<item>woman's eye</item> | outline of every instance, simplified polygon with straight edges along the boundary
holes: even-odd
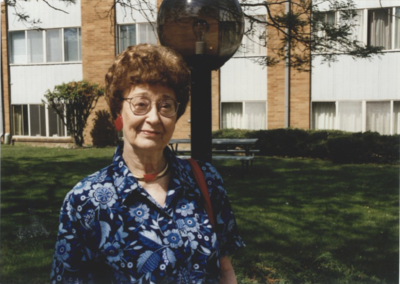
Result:
[[[169,103],[162,103],[161,106],[161,108],[168,109],[172,108],[172,105]]]
[[[149,104],[148,102],[142,101],[138,101],[140,102],[136,102],[134,105],[135,108],[141,108],[139,109],[147,108]]]

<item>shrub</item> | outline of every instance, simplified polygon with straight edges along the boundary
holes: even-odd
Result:
[[[399,162],[399,135],[389,136],[381,135],[375,132],[355,133],[333,130],[306,130],[286,128],[282,129],[262,130],[256,131],[237,129],[224,129],[213,132],[213,138],[258,138],[256,148],[260,150],[260,155],[273,156],[304,157],[309,157],[323,159],[328,159],[337,163],[379,163],[394,164]]]

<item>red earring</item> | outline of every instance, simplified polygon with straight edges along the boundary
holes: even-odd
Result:
[[[114,124],[117,131],[117,132],[121,131],[123,127],[123,122],[122,117],[121,115],[117,115],[119,116],[115,119]]]

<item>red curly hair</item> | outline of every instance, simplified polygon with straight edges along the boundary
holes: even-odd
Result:
[[[124,51],[116,57],[114,64],[110,67],[105,77],[106,89],[105,96],[113,117],[115,119],[121,111],[124,92],[131,89],[132,85],[143,84],[159,84],[171,88],[175,93],[177,100],[180,104],[177,115],[177,118],[181,117],[185,111],[189,99],[190,85],[190,71],[181,56],[171,49],[160,45],[142,44],[130,46]]]

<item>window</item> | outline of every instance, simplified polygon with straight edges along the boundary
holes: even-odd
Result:
[[[43,105],[32,104],[32,105],[12,105],[13,115],[13,129],[14,135],[31,136],[45,136],[49,137],[66,136],[66,128],[60,118],[52,108],[48,109]],[[48,130],[46,129],[48,124]]]
[[[45,114],[45,107],[42,105],[31,105],[29,106],[30,114],[29,113],[30,120],[30,124],[31,136],[46,136]]]
[[[27,37],[28,57],[28,63],[32,63],[43,62],[43,35],[42,31],[39,31],[34,30],[30,31],[27,31]]]
[[[155,35],[155,31],[153,29],[152,24],[148,23],[138,23],[140,24],[120,25],[119,28],[119,33],[118,54],[125,50],[128,46],[135,45],[141,43],[146,43],[155,44],[157,43],[157,39]]]
[[[52,109],[48,109],[49,129],[49,136],[52,137],[65,136],[65,126],[61,119],[58,115],[55,110],[51,108]]]
[[[331,11],[329,12],[325,12],[321,14],[321,20],[325,23],[331,25],[335,25],[336,23],[336,19],[335,12]]]
[[[361,132],[362,130],[362,103],[360,102],[339,102],[338,104],[339,128],[340,130],[352,132]]]
[[[326,35],[325,31],[323,30],[325,26],[334,26],[336,23],[336,13],[332,11],[328,12],[321,12],[317,14],[316,15],[319,26],[318,32],[318,36],[324,38]]]
[[[385,49],[391,49],[392,41],[391,42],[392,34],[392,17],[391,8],[386,9],[382,9],[370,10],[368,12],[368,45],[377,46],[381,46]]]
[[[247,129],[253,130],[266,129],[266,102],[222,102],[221,107],[222,116],[221,127],[224,128]]]
[[[25,32],[23,31],[18,31],[16,32],[11,32],[10,34],[9,41],[10,63],[17,64],[22,63],[26,63],[27,61],[26,51],[25,36]]]
[[[245,129],[258,130],[262,129],[266,129],[266,105],[265,103],[255,102],[246,102],[245,105]]]
[[[335,102],[313,102],[312,105],[312,128],[316,130],[323,129],[335,129],[336,110],[336,106]]]
[[[39,63],[54,62],[62,62],[81,61],[81,33],[80,28],[66,28],[64,29],[35,30],[10,32],[10,63],[15,64]]]
[[[237,51],[234,57],[253,56],[262,56],[266,55],[266,28],[265,24],[262,24],[254,22],[252,28],[250,22],[246,18],[245,23],[245,34],[243,37],[241,45]],[[265,16],[257,16],[255,17],[262,21],[265,21]]]
[[[328,32],[337,24],[336,17],[336,13],[332,11],[329,11],[325,12],[317,12],[312,15],[315,19],[315,29],[316,37],[320,42],[315,50],[315,52],[326,52],[335,47],[334,43],[332,43],[331,39]]]
[[[80,61],[81,59],[81,30],[76,28],[67,28],[69,29],[64,29],[64,61],[68,62],[71,61]]]
[[[29,135],[28,124],[28,109],[27,105],[14,105],[13,107],[12,105],[13,115],[12,113],[13,121],[13,131],[14,135]]]
[[[221,104],[222,110],[222,128],[242,128],[242,112],[243,106],[242,108],[242,103],[223,103]]]
[[[400,101],[394,101],[393,108],[393,134],[400,134]]]
[[[348,24],[352,26],[351,29],[351,39],[356,40],[360,42],[363,42],[364,40],[364,33],[363,14],[363,10],[355,10],[356,14],[351,20],[347,21],[342,21],[346,24]]]
[[[367,102],[366,105],[367,109],[366,124],[366,131],[378,132],[384,135],[390,135],[390,102]]]
[[[47,58],[47,62],[61,62],[62,60],[62,56],[61,35],[61,29],[53,29],[51,30],[47,30],[46,33],[46,38]]]

